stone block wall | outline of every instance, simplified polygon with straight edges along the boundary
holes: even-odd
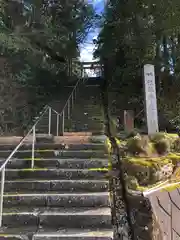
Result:
[[[129,229],[133,233],[134,239],[141,240],[163,240],[163,236],[161,231],[160,226],[157,220],[150,201],[148,198],[144,197],[142,193],[133,191],[128,191],[127,198],[128,206],[130,214],[131,223],[132,227],[128,225],[127,217],[127,213],[124,200],[122,198],[121,184],[118,178],[114,179],[111,183],[111,187],[113,183],[114,195],[114,200],[111,193],[112,207],[113,205],[112,211],[113,223],[115,231],[115,240],[122,239],[129,239]]]

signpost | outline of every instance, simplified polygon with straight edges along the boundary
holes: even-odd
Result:
[[[159,132],[158,120],[157,107],[156,91],[155,82],[155,76],[154,65],[149,64],[145,64],[147,65],[144,65],[144,82],[145,98],[146,114],[147,122],[148,134],[154,134],[158,132]]]

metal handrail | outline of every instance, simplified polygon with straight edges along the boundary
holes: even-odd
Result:
[[[70,110],[73,109],[73,105],[77,94],[77,89],[81,81],[84,82],[85,78],[80,78],[77,82],[73,89],[64,106],[61,112],[60,113],[51,107],[47,105],[46,105],[40,113],[38,117],[35,118],[35,122],[26,135],[21,139],[19,143],[11,153],[5,161],[0,168],[1,175],[1,179],[0,198],[0,227],[2,227],[3,204],[4,192],[5,176],[5,172],[6,166],[7,164],[14,155],[23,144],[26,138],[32,133],[32,151],[31,168],[34,168],[35,148],[36,134],[36,127],[44,115],[45,113],[49,112],[48,132],[49,135],[51,135],[51,126],[52,112],[56,113],[57,119],[57,124],[56,135],[59,136],[59,128],[60,123],[59,118],[62,117],[62,135],[64,135],[65,112],[67,106],[68,108],[68,120],[70,117]]]

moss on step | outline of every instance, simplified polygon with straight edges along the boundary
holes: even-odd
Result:
[[[28,168],[26,169],[15,169],[17,170],[26,172],[24,171],[47,171],[50,169],[46,168]]]
[[[112,147],[111,142],[109,138],[108,137],[105,141],[105,145],[108,155],[108,169],[111,170],[112,170],[112,160],[111,156],[113,148],[112,150]]]
[[[88,168],[89,171],[109,171],[109,169],[104,167],[105,168]]]

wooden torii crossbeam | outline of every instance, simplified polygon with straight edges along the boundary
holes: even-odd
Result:
[[[89,70],[93,69],[91,70],[96,69],[101,69],[102,68],[102,64],[100,62],[96,61],[97,62],[93,61],[95,62],[83,62],[81,63],[83,67],[83,69],[91,69]]]

